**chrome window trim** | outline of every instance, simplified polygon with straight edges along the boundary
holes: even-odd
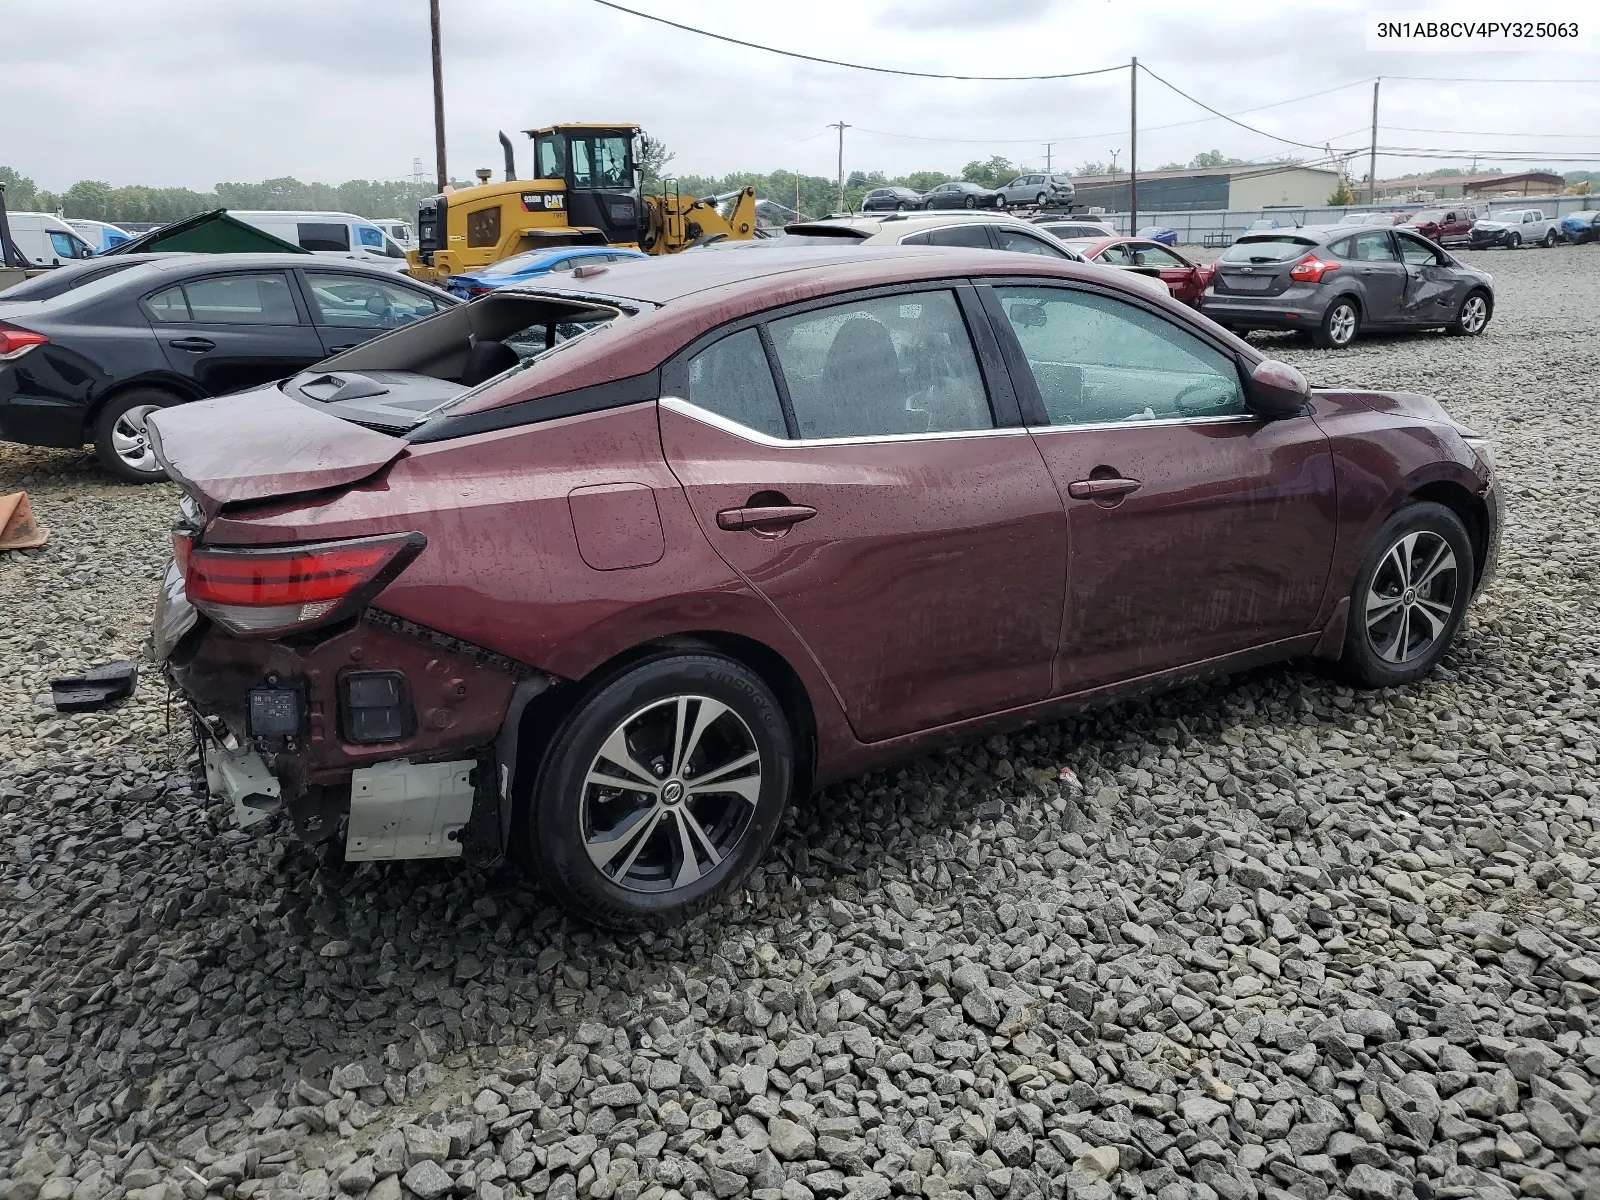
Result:
[[[677,396],[662,395],[657,402],[663,407],[758,445],[770,448],[802,448],[963,439],[1003,435],[1008,436],[1025,435],[1030,431],[1023,426],[1008,426],[974,430],[825,438],[776,438],[742,425],[726,417],[695,405],[688,400]]]
[[[1088,431],[1100,431],[1158,426],[1227,424],[1265,421],[1253,413],[1195,417],[1162,418],[1063,425],[1042,425],[1028,426],[1027,430],[1034,434]]]

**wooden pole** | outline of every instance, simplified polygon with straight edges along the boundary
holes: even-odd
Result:
[[[440,24],[440,0],[429,0],[430,27],[431,31],[433,88],[437,185],[439,192],[443,192],[449,182],[446,153]]]
[[[843,138],[844,130],[851,127],[841,120],[833,125],[839,130],[838,149],[838,210],[841,214],[845,212],[845,184],[842,166],[843,162]]]
[[[1129,236],[1136,236],[1138,223],[1137,177],[1137,87],[1138,65],[1136,55],[1132,60],[1130,70],[1130,203]]]

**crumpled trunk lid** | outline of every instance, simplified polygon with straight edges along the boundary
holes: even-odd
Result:
[[[153,413],[148,422],[156,455],[174,481],[194,498],[208,522],[225,506],[353,485],[383,469],[407,449],[407,440],[341,419],[285,396],[275,385],[228,397],[180,405]]]

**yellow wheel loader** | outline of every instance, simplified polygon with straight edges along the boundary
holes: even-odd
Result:
[[[498,135],[505,155],[505,181],[491,184],[488,171],[478,171],[479,185],[435,196],[418,210],[418,249],[408,253],[408,275],[441,286],[450,275],[470,272],[527,250],[579,244],[606,244],[639,249],[651,254],[673,253],[710,240],[753,238],[756,226],[754,188],[746,188],[727,197],[682,197],[670,183],[664,195],[644,196],[634,157],[640,127],[628,125],[568,124],[527,131],[534,150],[533,179],[518,180],[513,147],[504,133]]]

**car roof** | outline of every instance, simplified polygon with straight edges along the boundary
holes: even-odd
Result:
[[[832,247],[773,248],[760,254],[690,252],[616,264],[587,277],[553,287],[532,281],[499,289],[499,294],[548,296],[620,307],[638,314],[575,341],[562,353],[467,398],[454,412],[479,411],[650,372],[683,346],[727,322],[782,306],[869,288],[957,280],[968,277],[1033,278],[1089,282],[1147,303],[1164,303],[1183,319],[1192,319],[1191,311],[1119,269],[1067,259],[986,249],[851,244]]]
[[[818,227],[859,230],[863,240],[880,233],[908,234],[928,229],[977,223],[1004,224],[1027,229],[1037,229],[1036,225],[1005,213],[970,210],[957,210],[948,212],[877,214],[869,214],[846,217],[832,217],[814,221],[798,222],[785,226],[786,233],[806,233]]]

